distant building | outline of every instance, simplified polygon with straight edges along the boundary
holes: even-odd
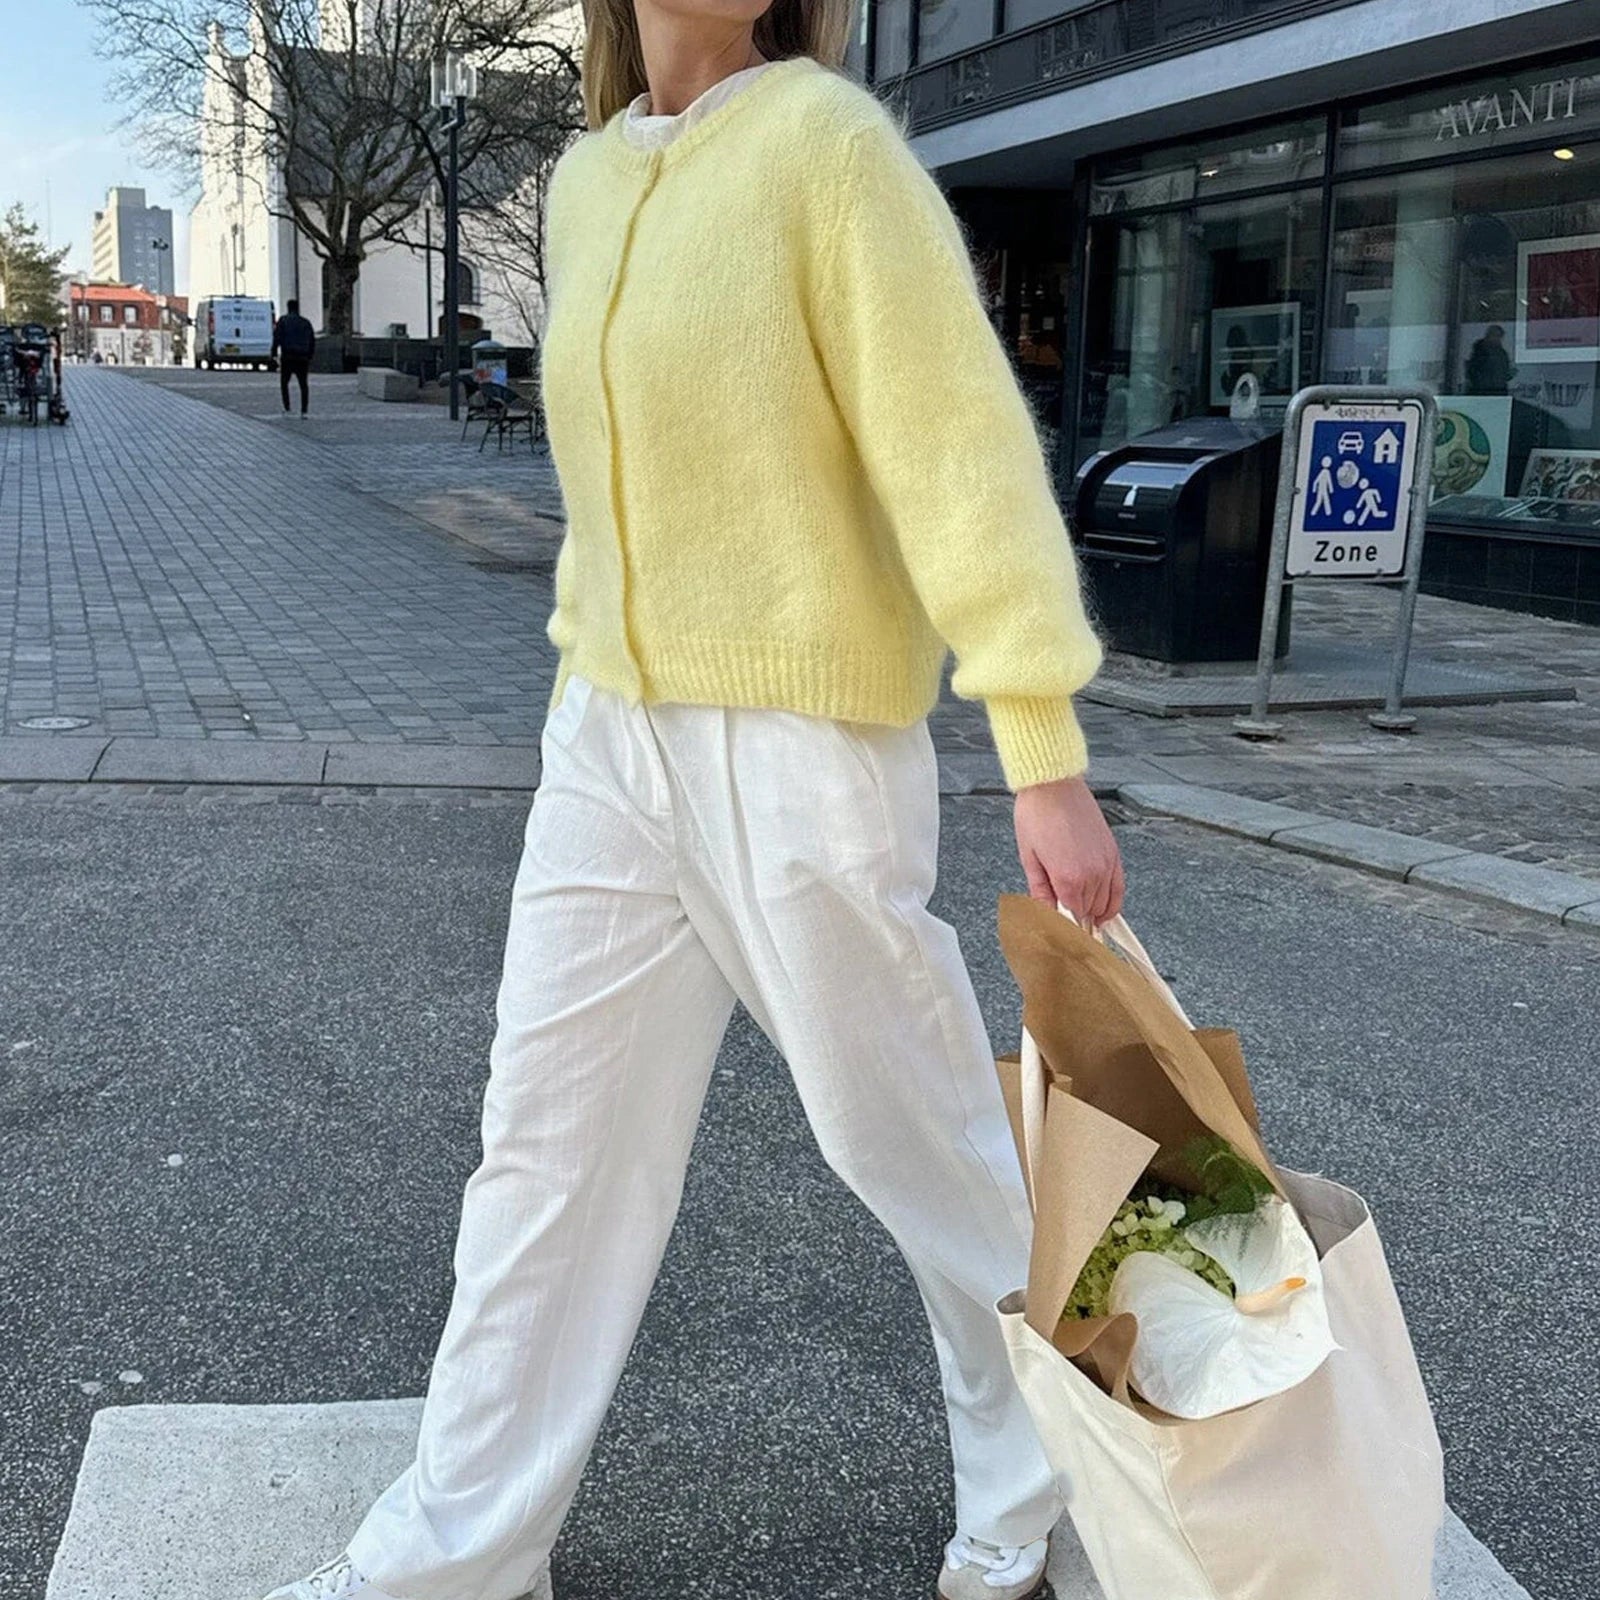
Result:
[[[92,240],[92,278],[108,283],[145,285],[158,294],[171,294],[175,289],[173,257],[173,214],[169,208],[148,206],[143,188],[113,187],[108,192],[106,208],[94,213]]]
[[[188,346],[186,297],[154,293],[140,285],[75,281],[68,285],[69,317],[68,353],[87,361],[98,355],[102,362],[118,365],[170,366],[183,364]]]
[[[291,217],[285,195],[293,179],[265,153],[265,141],[250,130],[260,114],[251,109],[272,99],[265,61],[257,48],[234,54],[220,25],[211,25],[200,143],[200,197],[191,214],[189,289],[192,300],[219,295],[243,295],[268,299],[279,313],[292,297],[320,330],[324,328],[327,308],[322,259]],[[443,263],[444,216],[437,207],[420,204],[398,240],[369,244],[355,291],[352,329],[368,336],[384,336],[402,328],[413,338],[441,335],[445,294]],[[473,214],[464,210],[459,279],[460,326],[464,333],[486,326],[506,344],[530,343],[538,306],[530,306],[525,284],[513,285],[489,263],[478,260],[472,248]],[[375,0],[361,0],[361,5],[329,4],[322,13],[323,38],[332,47],[346,48],[350,30],[368,27]],[[566,24],[551,18],[552,31],[578,37],[580,8],[573,4]]]

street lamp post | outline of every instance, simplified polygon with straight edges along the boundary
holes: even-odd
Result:
[[[161,350],[165,333],[167,364],[171,364],[170,314],[164,319],[162,315],[163,308],[159,302],[163,294],[171,295],[172,290],[162,288],[164,273],[163,269],[172,249],[171,242],[157,237],[151,241],[151,247],[156,252],[157,266],[157,350]]]
[[[459,420],[459,132],[465,120],[467,103],[477,92],[477,68],[453,52],[447,52],[433,63],[432,78],[433,100],[440,113],[440,126],[448,137],[445,208],[444,273],[445,362],[449,387],[449,414],[452,421]]]

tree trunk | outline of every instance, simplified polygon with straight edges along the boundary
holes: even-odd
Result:
[[[343,336],[354,333],[353,320],[354,296],[362,262],[360,255],[345,254],[328,258],[325,267],[326,299],[324,330],[328,335]]]

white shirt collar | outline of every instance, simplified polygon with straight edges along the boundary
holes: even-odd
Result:
[[[627,106],[624,121],[624,133],[633,145],[656,148],[669,142],[730,98],[774,62],[764,61],[731,73],[710,86],[680,112],[675,114],[650,114],[648,90],[640,93]]]

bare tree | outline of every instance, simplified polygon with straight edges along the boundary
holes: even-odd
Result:
[[[577,69],[560,22],[571,0],[80,0],[101,20],[106,52],[117,64],[113,84],[153,159],[193,176],[204,159],[227,160],[259,188],[268,213],[291,219],[327,266],[327,331],[351,332],[355,286],[370,248],[385,240],[416,247],[413,222],[425,194],[444,179],[445,146],[431,99],[430,63],[447,49],[464,54],[479,67],[479,93],[461,137],[461,204],[473,217],[473,236],[526,238],[540,226],[520,210],[583,121]],[[542,245],[505,263],[543,289]]]

